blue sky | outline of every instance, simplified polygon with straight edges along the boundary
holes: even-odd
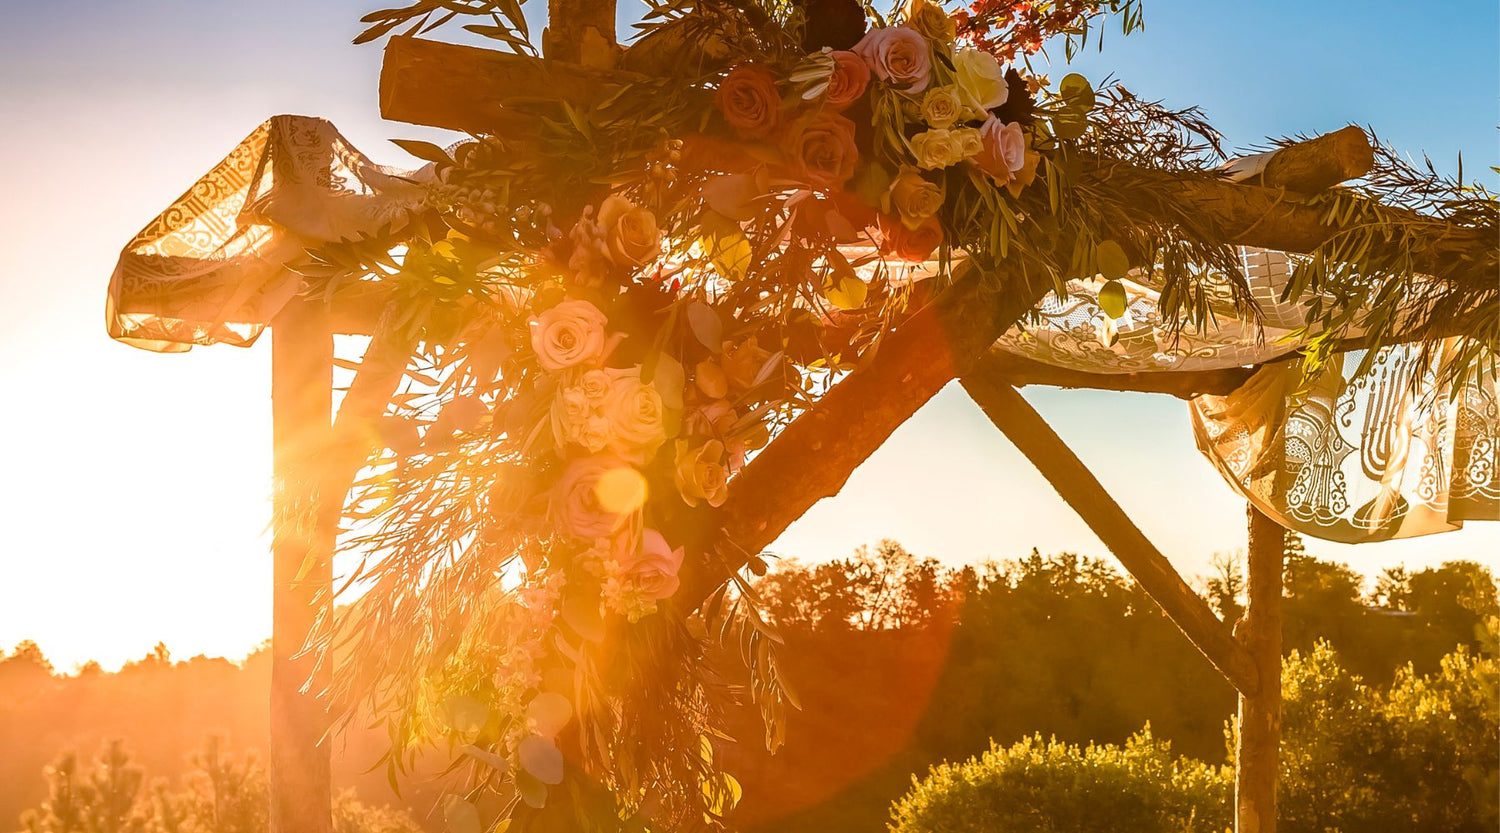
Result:
[[[8,452],[0,492],[0,648],[33,637],[65,667],[92,656],[114,666],[163,639],[179,654],[242,654],[268,634],[269,350],[220,348],[160,357],[110,343],[102,327],[103,294],[118,250],[139,229],[271,113],[324,115],[378,162],[411,164],[386,138],[431,136],[427,130],[380,122],[377,111],[378,47],[348,45],[373,3],[203,0],[54,0],[7,8],[0,34],[0,291],[0,382],[11,400],[0,412]],[[1223,3],[1146,0],[1146,31],[1126,39],[1110,31],[1105,52],[1082,55],[1074,68],[1097,80],[1112,73],[1140,95],[1176,106],[1201,105],[1235,147],[1250,147],[1270,136],[1323,132],[1357,121],[1406,152],[1428,151],[1450,171],[1460,148],[1474,174],[1497,162],[1497,3]],[[944,392],[856,474],[843,494],[818,506],[780,541],[777,549],[812,560],[841,556],[858,544],[892,536],[916,552],[954,563],[1065,549],[1103,555],[1103,547],[955,387]],[[1195,452],[1183,403],[1163,397],[1034,390],[1029,397],[1186,574],[1202,573],[1212,552],[1240,548],[1244,538],[1244,506]],[[1314,543],[1312,550],[1363,569],[1500,553],[1500,529],[1473,526],[1457,534],[1356,548]],[[641,7],[622,2],[622,19]]]

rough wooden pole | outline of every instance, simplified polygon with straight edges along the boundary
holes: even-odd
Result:
[[[965,389],[996,426],[1009,438],[1094,532],[1166,614],[1232,685],[1242,692],[1255,692],[1260,681],[1246,651],[1233,637],[1230,630],[1180,576],[1166,558],[1135,525],[1082,462],[1013,386],[994,376],[973,373],[960,378]]]
[[[331,833],[330,749],[323,739],[329,720],[322,695],[328,687],[327,671],[319,667],[316,655],[303,650],[332,584],[332,555],[337,519],[319,510],[319,485],[323,475],[322,456],[329,440],[332,386],[333,342],[325,305],[294,300],[276,317],[272,327],[272,389],[274,482],[273,501],[273,609],[269,757],[271,833]]]
[[[1277,826],[1277,791],[1281,711],[1282,598],[1285,531],[1278,523],[1263,514],[1253,504],[1248,507],[1249,527],[1247,582],[1248,601],[1245,615],[1234,631],[1252,658],[1261,684],[1257,692],[1239,695],[1236,761],[1236,833],[1275,833]]]

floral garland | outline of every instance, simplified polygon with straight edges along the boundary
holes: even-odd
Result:
[[[892,22],[858,12],[858,26],[780,23],[700,78],[686,78],[645,117],[651,86],[625,103],[552,123],[568,136],[540,153],[550,164],[520,162],[501,137],[481,136],[452,152],[406,143],[437,163],[439,178],[427,216],[399,235],[401,262],[389,261],[390,238],[321,252],[326,262],[395,281],[432,308],[425,339],[451,346],[432,352],[424,392],[408,392],[387,428],[390,455],[351,505],[376,529],[354,543],[383,557],[369,565],[374,589],[352,604],[340,627],[370,637],[374,671],[349,670],[345,695],[370,694],[378,710],[402,714],[393,738],[400,749],[432,736],[446,737],[472,768],[470,789],[449,803],[450,818],[469,818],[492,792],[513,796],[503,811],[519,828],[558,813],[608,829],[607,820],[650,818],[654,829],[720,825],[739,788],[714,762],[715,710],[725,686],[706,658],[709,627],[740,645],[775,744],[777,709],[796,700],[775,671],[775,628],[756,614],[753,591],[740,582],[727,611],[699,616],[676,602],[685,563],[710,559],[702,526],[748,458],[888,332],[922,276],[946,279],[955,251],[989,264],[1011,257],[1050,258],[1027,235],[1046,236],[1029,217],[1063,214],[1066,170],[1056,162],[1083,130],[1095,97],[1086,80],[1070,75],[1056,94],[989,50],[958,41],[959,17],[918,2]],[[378,629],[390,621],[423,636],[392,640]]]

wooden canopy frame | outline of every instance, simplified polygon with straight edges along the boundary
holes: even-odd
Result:
[[[1236,828],[1239,833],[1274,833],[1280,718],[1282,529],[1252,507],[1249,511],[1248,608],[1239,624],[1225,623],[1200,598],[1016,388],[1026,385],[1161,393],[1180,397],[1233,391],[1254,368],[1199,372],[1105,375],[1059,369],[991,350],[996,340],[1042,300],[1051,285],[1020,275],[1000,275],[1003,292],[988,294],[972,274],[961,278],[889,336],[868,365],[848,375],[765,447],[730,484],[729,498],[710,520],[733,550],[747,557],[764,549],[818,500],[836,494],[856,467],[943,387],[956,379],[993,422],[1039,470],[1187,637],[1239,692]],[[273,830],[283,833],[329,833],[330,780],[326,708],[327,671],[306,648],[320,609],[331,601],[331,559],[343,503],[372,443],[372,423],[383,414],[415,345],[396,335],[394,305],[378,284],[362,284],[325,301],[295,300],[272,322],[275,467],[274,605],[270,764]],[[380,86],[381,115],[391,120],[492,134],[524,129],[525,121],[504,107],[504,91],[522,89],[586,104],[602,95],[600,80],[642,78],[631,73],[584,69],[573,62],[602,43],[614,47],[614,0],[551,0],[546,60],[406,37],[389,41]],[[1346,227],[1306,201],[1305,196],[1366,173],[1374,161],[1365,133],[1353,127],[1279,151],[1254,183],[1206,182],[1096,159],[1086,176],[1136,176],[1237,233],[1224,242],[1309,253]],[[1447,265],[1493,242],[1470,230],[1369,201],[1361,223],[1388,216],[1416,229],[1417,268],[1441,276]],[[372,337],[352,384],[332,419],[333,337],[339,333]],[[678,601],[687,611],[698,607],[740,562],[686,567]],[[821,465],[804,466],[812,454]]]

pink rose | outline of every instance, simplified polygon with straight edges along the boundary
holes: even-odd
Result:
[[[572,459],[552,490],[549,509],[552,522],[562,532],[581,539],[590,540],[607,537],[620,530],[628,519],[626,515],[608,510],[602,506],[598,493],[599,481],[610,471],[628,467],[627,463],[612,455],[598,454],[590,456]]]
[[[640,549],[631,557],[622,560],[621,564],[625,569],[629,581],[641,596],[652,601],[661,601],[673,596],[680,586],[679,572],[684,558],[684,548],[672,549],[662,534],[654,529],[646,529],[643,533]]]
[[[830,54],[835,63],[825,94],[825,104],[835,110],[842,110],[860,98],[866,90],[870,77],[870,68],[860,56],[850,51],[835,51]]]
[[[715,96],[715,102],[727,122],[737,133],[746,138],[762,138],[771,133],[780,123],[780,97],[776,89],[776,79],[766,68],[744,62],[733,68],[722,82]]]
[[[973,158],[978,167],[1001,185],[1008,183],[1025,165],[1026,139],[1020,124],[1016,122],[1004,123],[992,115],[980,127],[981,151]]]
[[[916,31],[902,25],[873,29],[852,48],[870,67],[874,74],[884,81],[909,93],[921,92],[928,86],[931,75],[931,49],[926,39]]]
[[[944,235],[941,224],[935,216],[928,218],[915,228],[908,228],[899,218],[882,215],[878,224],[884,238],[883,252],[908,263],[921,263],[928,259],[936,248],[942,243]]]
[[[852,121],[836,113],[822,112],[787,135],[784,148],[793,167],[813,187],[834,188],[840,186],[853,176],[858,156],[858,150],[855,141],[855,127]]]

